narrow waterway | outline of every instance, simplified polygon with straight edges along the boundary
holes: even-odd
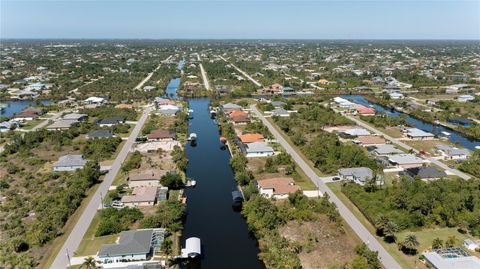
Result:
[[[0,104],[3,104],[7,106],[5,108],[0,110],[0,116],[5,117],[11,117],[15,114],[17,114],[26,108],[34,105],[38,103],[45,104],[49,104],[52,102],[49,100],[18,100],[14,101],[0,101]]]
[[[228,150],[221,150],[217,125],[209,116],[209,100],[205,98],[189,99],[189,108],[194,110],[194,118],[190,120],[189,132],[198,134],[197,146],[186,145],[186,151],[189,161],[187,169],[187,176],[197,181],[197,186],[186,190],[187,202],[187,215],[183,233],[182,246],[188,237],[200,237],[202,244],[203,258],[195,262],[191,262],[183,268],[230,269],[247,269],[264,268],[263,264],[258,258],[259,251],[256,240],[250,236],[246,222],[239,212],[235,212],[232,208],[232,199],[231,192],[236,186],[233,172],[229,164],[230,155]]]
[[[169,98],[174,100],[177,99],[177,91],[180,84],[180,78],[175,78],[170,80],[166,88],[165,93],[167,96]]]
[[[407,115],[406,119],[407,122],[420,129],[438,135],[442,136],[441,132],[447,132],[451,134],[448,138],[451,142],[462,146],[468,149],[474,151],[476,146],[480,146],[480,141],[466,137],[459,133],[449,128],[439,125],[434,125],[413,117],[409,116],[407,114],[388,108],[370,102],[360,95],[343,95],[341,97],[349,100],[356,103],[375,108],[379,112],[387,114],[388,116],[397,117],[403,114]]]

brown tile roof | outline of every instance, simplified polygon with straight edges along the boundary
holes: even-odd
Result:
[[[240,116],[248,117],[248,114],[246,112],[239,110],[235,110],[231,112],[230,112],[229,116],[230,118],[235,117],[242,117]]]
[[[154,202],[156,198],[157,192],[157,187],[153,186],[149,186],[151,187],[142,187],[134,188],[132,195],[126,195],[122,197],[121,202],[124,203],[145,202]]]
[[[274,190],[274,194],[286,194],[294,192],[300,190],[300,187],[296,185],[292,185],[294,184],[294,180],[291,178],[272,178],[270,179],[266,179],[257,181],[258,185],[262,188],[273,188]]]
[[[264,138],[262,134],[243,134],[245,135],[240,135],[239,138],[242,143],[262,142],[263,140],[264,142]]]

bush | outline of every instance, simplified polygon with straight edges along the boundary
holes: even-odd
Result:
[[[173,189],[175,190],[183,188],[185,186],[181,176],[179,174],[175,173],[170,173],[170,172],[165,175],[161,177],[160,182],[162,185],[168,187],[169,189]]]

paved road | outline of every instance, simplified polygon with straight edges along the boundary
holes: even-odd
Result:
[[[210,90],[210,85],[208,80],[207,75],[202,64],[202,63],[199,63],[200,68],[202,77],[204,83],[204,87],[208,90]],[[199,62],[201,61],[201,59],[199,53],[197,53],[197,58]]]
[[[67,253],[71,258],[78,247],[99,207],[101,203],[101,196],[106,194],[115,177],[116,177],[131,147],[143,126],[152,108],[147,108],[143,113],[140,119],[127,140],[117,157],[114,161],[109,172],[105,176],[103,181],[95,193],[93,197],[85,209],[62,247],[58,253],[51,267],[54,269],[65,269],[68,265]]]
[[[220,58],[231,65],[239,72],[246,77],[251,81],[257,86],[259,87],[263,87],[263,85],[261,83],[254,79],[249,75],[245,72],[233,64],[228,62],[225,58],[219,55]]]
[[[45,120],[34,127],[27,131],[35,131],[44,127],[50,122],[51,119],[53,121],[59,118],[64,113],[70,112],[67,110],[63,110],[65,111],[61,111],[55,114],[51,117]]]
[[[291,156],[310,179],[316,184],[320,191],[328,194],[331,202],[332,202],[336,205],[341,216],[352,228],[362,241],[366,243],[371,250],[378,251],[380,260],[386,269],[401,269],[401,266],[397,262],[377,240],[353,214],[333,192],[316,174],[313,170],[300,156],[293,148],[272,125],[258,110],[253,104],[252,110],[267,127],[272,134]]]
[[[161,64],[161,62],[152,72],[148,73],[147,77],[146,77],[133,89],[137,90],[141,89],[146,82],[150,80],[150,79],[156,71],[160,68]],[[170,56],[165,60],[163,61],[168,61],[172,56]]]
[[[382,136],[393,143],[402,147],[408,150],[412,150],[413,152],[418,153],[418,150],[390,136],[389,136],[375,128],[360,120],[349,115],[344,115],[344,116],[353,121],[358,125],[361,126],[366,129],[370,130],[372,132]],[[445,164],[437,160],[430,157],[422,157],[425,159],[446,170],[452,174],[453,174],[466,180],[471,178],[472,177],[456,169],[453,169],[449,167]]]

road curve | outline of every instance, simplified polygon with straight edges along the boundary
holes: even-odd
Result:
[[[300,156],[293,148],[262,114],[261,114],[254,104],[251,107],[252,110],[269,130],[276,139],[285,149],[287,153],[291,155],[294,160],[305,173],[319,189],[321,191],[328,194],[331,202],[333,202],[337,207],[338,211],[342,217],[355,232],[363,242],[365,242],[371,250],[378,251],[380,260],[386,269],[401,269],[401,267],[398,263],[388,252],[354,215],[343,203],[336,195],[317,175],[313,170]]]
[[[106,194],[114,179],[117,175],[130,149],[141,130],[152,108],[148,108],[144,110],[140,119],[137,123],[120,152],[114,161],[109,172],[107,173],[102,182],[72,230],[64,244],[57,254],[55,259],[50,268],[57,269],[63,269],[69,266],[69,261],[67,255],[71,258],[77,249],[98,209],[101,204],[101,196]]]

